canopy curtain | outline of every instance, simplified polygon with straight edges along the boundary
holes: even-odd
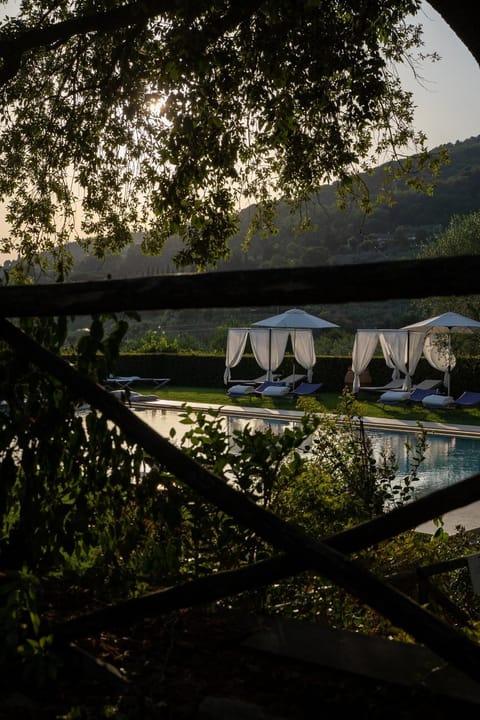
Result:
[[[413,378],[421,356],[424,351],[425,334],[416,332],[409,333],[408,346],[408,358],[407,362],[408,372],[407,376],[409,377],[411,387],[411,379]]]
[[[379,334],[379,330],[357,330],[354,341],[352,356],[352,370],[354,374],[352,389],[353,394],[357,393],[360,388],[360,375],[368,366],[378,344]]]
[[[407,372],[406,361],[407,363],[407,348],[408,332],[404,331],[400,332],[395,330],[384,330],[379,335],[379,340],[387,367],[393,370],[392,375],[392,379],[399,379],[402,372],[405,376]]]
[[[392,379],[398,379],[402,373],[405,377],[402,389],[406,390],[410,390],[412,386],[412,379],[423,351],[424,333],[411,333],[401,330],[386,330],[381,332],[379,339],[387,366],[393,369]]]
[[[312,331],[308,329],[299,329],[291,331],[291,339],[293,351],[296,362],[307,370],[307,376],[308,382],[312,382],[313,374],[313,368],[316,362],[316,358],[313,335]]]
[[[273,372],[278,369],[284,359],[287,342],[289,337],[290,331],[285,329],[278,329],[258,327],[250,329],[250,342],[255,359],[261,368],[267,372],[267,380],[272,380]]]
[[[430,365],[444,374],[443,384],[448,388],[448,381],[449,371],[455,367],[456,363],[455,355],[451,351],[446,334],[434,333],[429,333],[425,336],[423,351],[424,356]]]
[[[229,328],[227,335],[226,360],[226,366],[224,374],[224,384],[228,384],[231,379],[231,369],[237,365],[238,365],[244,353],[248,336],[249,330],[245,328]]]

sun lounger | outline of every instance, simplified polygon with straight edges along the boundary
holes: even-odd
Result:
[[[429,389],[416,387],[411,393],[409,400],[411,402],[422,402],[424,398],[428,396],[434,394],[438,393],[432,393],[432,390]]]
[[[384,404],[396,404],[412,402],[422,402],[425,397],[432,394],[432,390],[428,389],[422,389],[417,386],[417,387],[410,391],[405,391],[391,390],[382,394],[378,400],[379,403]]]
[[[402,389],[405,381],[404,377],[399,379],[393,380],[383,386],[367,386],[359,388],[361,391],[386,393],[390,391],[401,392],[409,392]],[[426,379],[418,383],[414,384],[413,389],[427,390],[431,391],[442,386],[442,381],[435,379]],[[405,398],[395,398],[392,395],[392,403],[397,402],[404,401]]]
[[[232,386],[227,390],[227,394],[232,398],[246,397],[246,396],[254,394],[255,390],[253,385],[243,384],[240,383]]]
[[[301,396],[306,396],[315,394],[323,385],[323,383],[314,383],[302,382],[295,388],[291,392],[292,395],[300,397]]]
[[[480,404],[480,392],[464,391],[455,401],[455,405],[462,407],[470,407],[475,405]]]
[[[278,381],[281,383],[288,386],[290,389],[294,389],[299,383],[303,382],[306,378],[306,374],[295,374],[295,373],[285,377],[283,377]]]
[[[414,386],[415,389],[424,390],[434,390],[439,388],[443,384],[442,380],[434,379],[426,379],[418,383],[417,382]]]
[[[409,401],[411,396],[411,391],[393,390],[388,390],[381,394],[377,401],[381,404],[397,404]]]
[[[117,376],[109,375],[106,381],[106,385],[116,387],[123,389],[129,387],[135,383],[142,384],[153,384],[156,389],[170,382],[170,378],[147,377],[133,376]]]
[[[231,385],[247,385],[254,386],[259,385],[267,380],[267,375],[265,374],[253,379],[240,379],[230,380],[227,382]],[[281,375],[275,374],[273,376],[273,381],[278,381]]]
[[[446,409],[451,408],[455,406],[455,401],[453,397],[445,395],[435,394],[430,394],[423,398],[422,402],[423,406],[429,409]]]
[[[282,381],[280,382],[266,381],[256,388],[255,388],[254,392],[263,396],[268,397],[279,397],[287,395],[291,392],[291,388],[286,384]]]
[[[362,391],[381,393],[395,390],[400,391],[405,381],[402,377],[401,379],[392,380],[384,385],[382,386],[361,386],[360,389]]]

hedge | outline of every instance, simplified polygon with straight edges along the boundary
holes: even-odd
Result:
[[[169,377],[174,386],[224,388],[225,357],[218,355],[196,354],[173,354],[156,353],[152,354],[125,354],[120,356],[114,371],[119,375],[137,375],[141,377]],[[351,365],[351,357],[318,356],[314,367],[313,381],[323,383],[323,390],[327,392],[341,391],[346,383],[346,375]],[[455,397],[465,390],[480,391],[480,357],[457,358],[457,364],[451,375],[451,393]],[[263,374],[253,356],[245,354],[238,366],[232,369],[232,380],[251,379]],[[383,357],[373,357],[368,368],[372,385],[381,385],[391,380],[391,371],[386,365]],[[413,379],[419,381],[428,378],[442,378],[442,374],[431,367],[422,356]],[[282,376],[291,375],[293,368],[293,357],[287,355],[279,370]],[[297,363],[296,373],[302,370]]]

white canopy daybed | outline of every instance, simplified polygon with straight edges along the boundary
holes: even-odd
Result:
[[[392,380],[398,379],[404,374],[402,390],[410,390],[413,376],[424,348],[425,333],[418,332],[412,333],[406,330],[395,330],[389,329],[381,330],[359,329],[356,333],[352,354],[352,370],[354,374],[352,392],[357,393],[360,388],[360,375],[368,366],[374,354],[379,342],[387,365],[392,371]]]
[[[271,380],[274,372],[278,369],[284,359],[289,338],[291,339],[295,361],[307,371],[307,378],[310,383],[313,375],[313,368],[316,362],[313,334],[311,329],[297,329],[293,330],[281,328],[253,327],[251,328],[229,328],[227,335],[226,360],[224,378],[224,383],[228,384],[231,380],[231,370],[240,363],[245,351],[248,339],[257,364],[266,372],[266,379]],[[294,332],[294,341],[292,336]]]

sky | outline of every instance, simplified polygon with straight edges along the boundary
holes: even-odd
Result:
[[[465,140],[471,137],[480,135],[480,68],[471,54],[437,12],[425,1],[420,12],[414,19],[423,26],[424,50],[428,52],[436,51],[442,58],[434,64],[424,62],[420,71],[423,78],[422,83],[415,79],[411,71],[402,71],[401,76],[404,87],[414,93],[415,115],[415,126],[426,133],[430,150],[442,144]]]
[[[437,52],[441,58],[437,63],[424,62],[418,69],[423,81],[416,79],[410,69],[401,71],[402,82],[405,88],[413,92],[415,108],[415,126],[427,134],[427,147],[431,149],[446,143],[453,143],[480,135],[480,68],[474,58],[441,17],[428,3],[423,2],[421,10],[414,21],[423,25],[424,52]],[[15,14],[16,0],[9,0],[4,11],[8,15]],[[0,208],[0,232],[5,233],[2,212]],[[0,264],[9,257],[0,254]]]

